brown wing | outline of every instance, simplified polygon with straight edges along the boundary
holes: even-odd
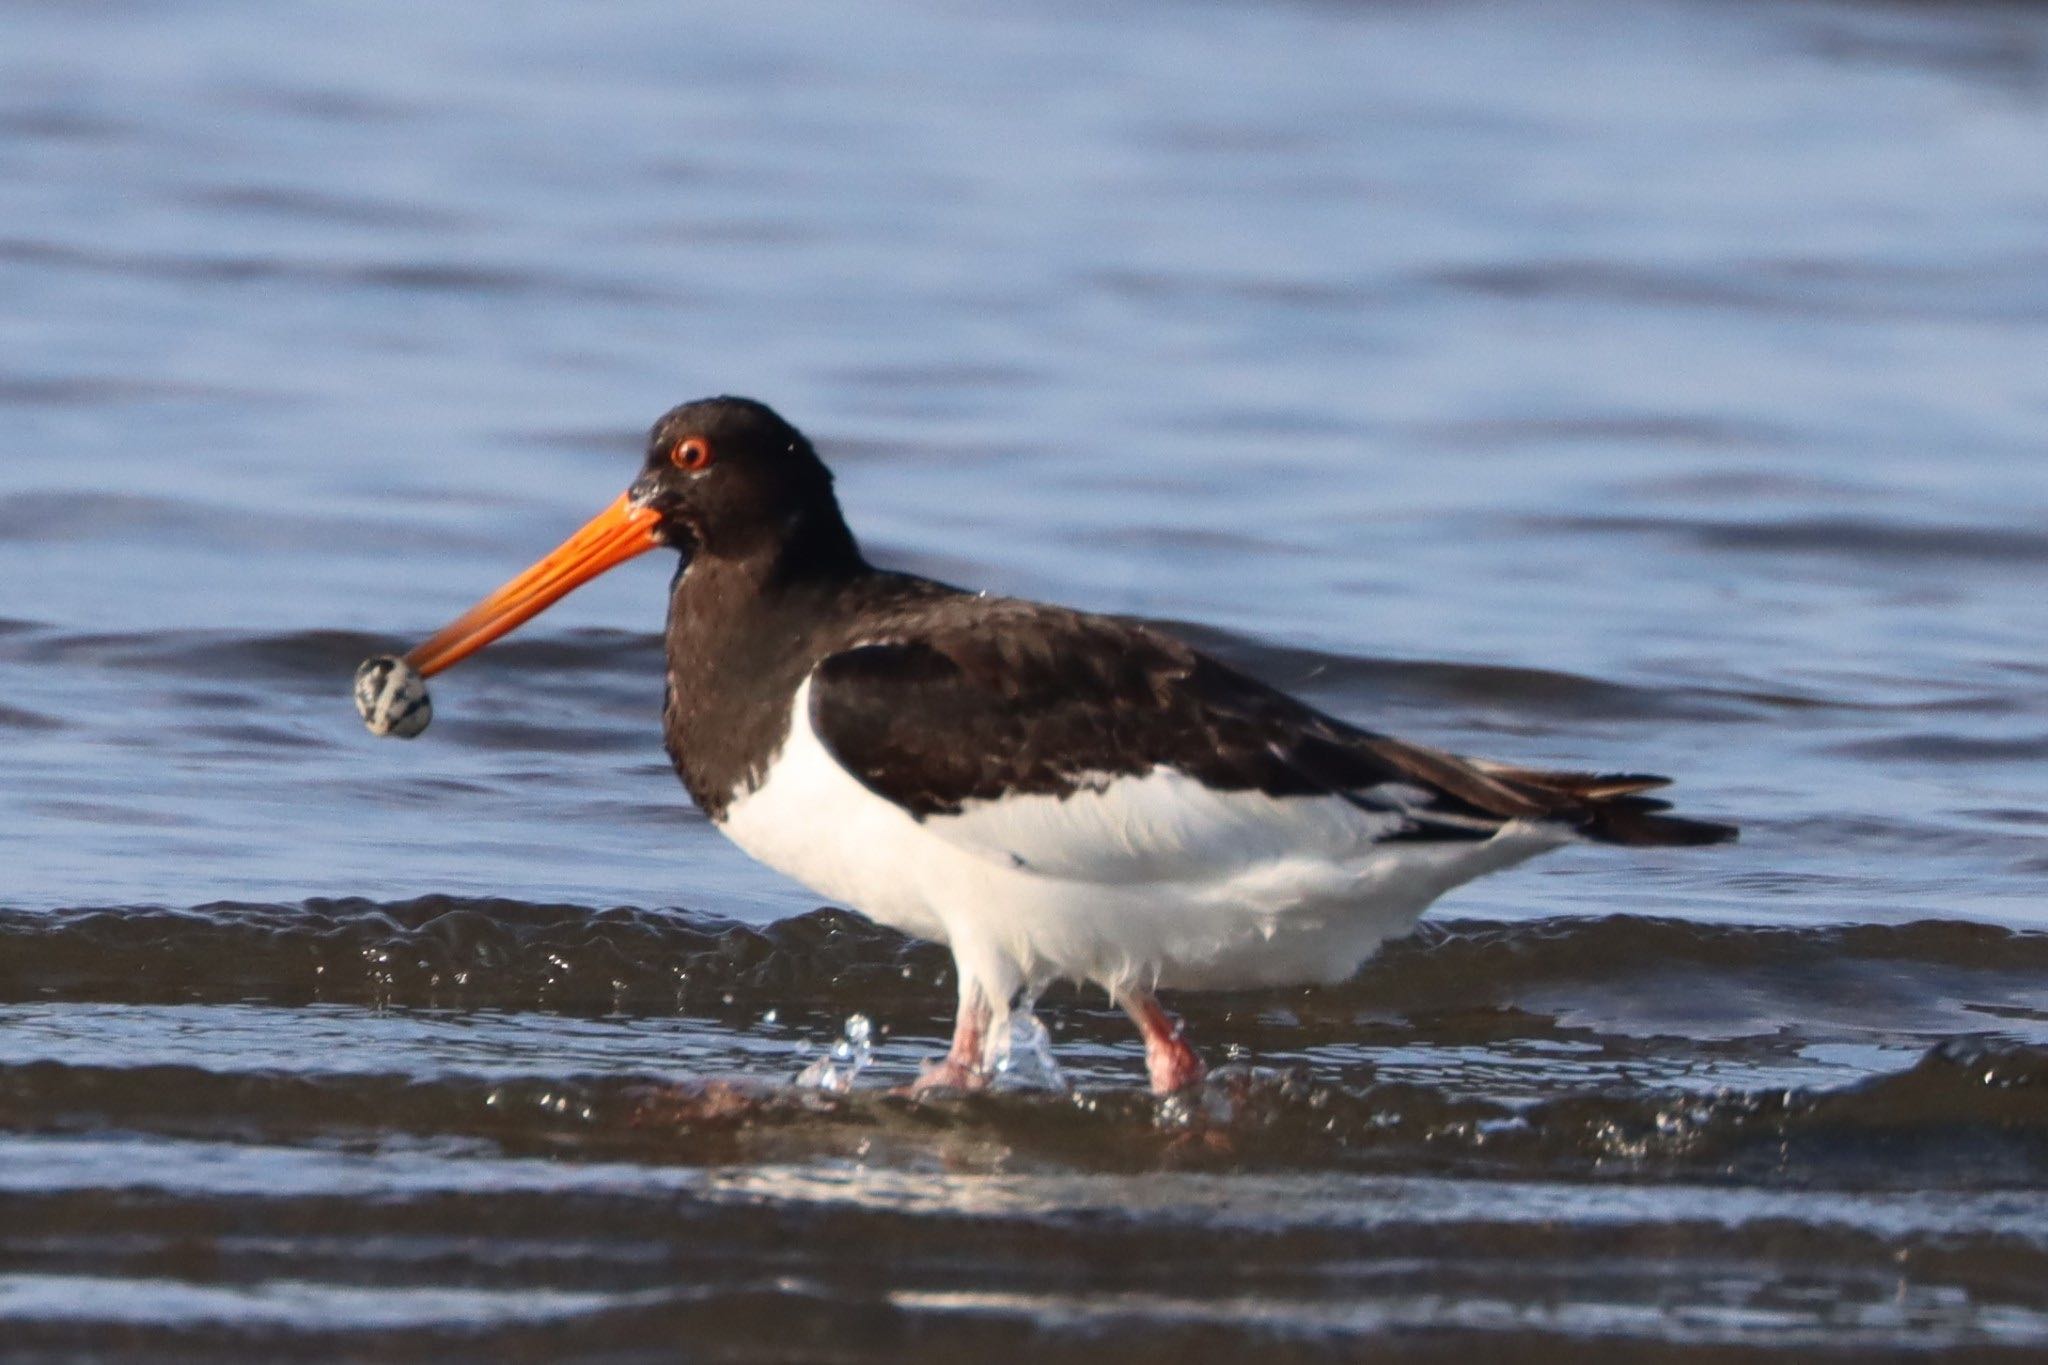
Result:
[[[811,721],[821,740],[861,783],[922,819],[1014,793],[1064,795],[1164,766],[1224,791],[1256,791],[1274,797],[1338,797],[1368,810],[1402,816],[1395,838],[1487,838],[1512,819],[1554,820],[1617,843],[1700,843],[1733,836],[1729,829],[1652,814],[1665,806],[1635,794],[1661,779],[1552,774],[1466,759],[1353,727],[1199,653],[1157,630],[1114,619],[1026,603],[966,598],[949,614],[924,611],[913,630],[828,656],[811,679]]]

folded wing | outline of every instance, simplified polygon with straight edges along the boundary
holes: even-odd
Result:
[[[1487,840],[1512,820],[1553,824],[1561,835],[1632,844],[1712,843],[1734,836],[1731,828],[1663,815],[1667,804],[1639,794],[1664,783],[1657,777],[1546,772],[1468,759],[1360,729],[1326,715],[1143,625],[1028,603],[967,599],[975,607],[952,620],[927,612],[911,634],[863,643],[829,656],[811,676],[808,719],[823,745],[858,781],[937,831],[993,856],[1099,881],[1197,874],[1214,864],[1297,855],[1347,858],[1389,841]]]

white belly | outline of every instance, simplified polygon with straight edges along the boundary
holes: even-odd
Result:
[[[964,974],[979,980],[995,1002],[1058,977],[1098,983],[1114,993],[1126,987],[1240,988],[1326,982],[1347,978],[1386,938],[1405,933],[1433,900],[1452,886],[1565,842],[1558,831],[1512,824],[1492,840],[1377,843],[1391,817],[1362,811],[1340,800],[1213,792],[1171,769],[1105,781],[1100,790],[971,804],[962,814],[918,820],[855,780],[811,728],[808,680],[794,698],[789,732],[762,785],[730,804],[721,827],[747,853],[825,896],[911,935],[951,944]]]

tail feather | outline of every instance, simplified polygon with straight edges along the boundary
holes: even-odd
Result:
[[[1471,760],[1473,766],[1493,777],[1549,792],[1595,801],[1671,786],[1671,778],[1652,774],[1600,773],[1532,769],[1488,760]]]
[[[1700,846],[1729,842],[1739,837],[1736,826],[1666,814],[1672,803],[1640,794],[1670,785],[1670,779],[1653,774],[1562,771],[1529,768],[1495,761],[1468,758],[1375,734],[1363,739],[1372,752],[1409,776],[1466,805],[1479,822],[1524,820],[1562,825],[1593,841],[1628,846]],[[1459,824],[1465,829],[1483,828],[1483,824]]]
[[[1599,842],[1628,846],[1703,846],[1735,841],[1739,832],[1736,826],[1663,814],[1671,806],[1668,802],[1625,796],[1590,802],[1578,827],[1583,836]]]

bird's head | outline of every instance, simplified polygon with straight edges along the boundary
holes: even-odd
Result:
[[[854,554],[831,493],[831,477],[805,437],[766,405],[747,399],[720,396],[688,403],[668,411],[651,429],[643,471],[624,494],[561,545],[407,654],[403,662],[427,678],[466,658],[598,575],[646,552],[666,545],[694,560],[771,560],[794,549],[821,544],[833,554]]]
[[[830,475],[803,434],[766,406],[749,399],[723,397],[693,401],[670,410],[650,430],[644,469],[627,494],[630,504],[657,514],[656,536],[692,557],[744,558],[789,541],[807,520],[834,506]]]

